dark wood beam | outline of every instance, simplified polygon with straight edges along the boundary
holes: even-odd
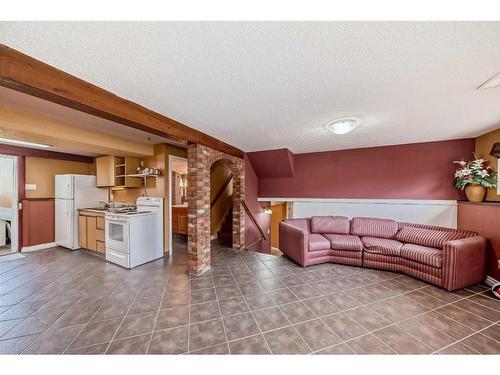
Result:
[[[4,45],[0,44],[0,85],[21,92],[102,118],[177,141],[198,143],[243,159],[243,152],[237,148],[179,122],[150,110],[131,101],[127,100],[101,88],[19,52]]]

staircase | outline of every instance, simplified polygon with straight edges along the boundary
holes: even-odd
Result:
[[[231,206],[226,214],[220,230],[217,233],[217,239],[220,245],[231,247],[232,247],[232,238],[233,216],[233,210],[232,206]]]

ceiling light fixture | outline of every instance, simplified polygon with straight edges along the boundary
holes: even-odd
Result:
[[[5,144],[10,144],[20,146],[30,147],[41,148],[48,148],[53,147],[50,145],[42,144],[38,143],[25,141],[12,139],[6,138],[1,138],[0,136],[0,143]]]
[[[353,118],[342,118],[344,119],[339,119],[331,122],[329,123],[325,126],[327,130],[334,134],[339,135],[343,135],[349,133],[355,129],[359,126],[359,121]]]
[[[477,89],[482,89],[495,88],[499,86],[500,86],[500,73],[497,73],[492,77],[478,87]]]

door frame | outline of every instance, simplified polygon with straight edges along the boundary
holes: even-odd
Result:
[[[15,155],[0,154],[1,158],[9,159],[13,160],[13,187],[11,205],[10,218],[3,216],[6,219],[10,221],[11,225],[11,253],[19,252],[19,186],[18,169],[19,157]]]
[[[176,160],[179,161],[188,162],[188,159],[186,158],[173,155],[169,155],[168,158],[168,216],[168,231],[169,245],[168,251],[171,257],[173,251],[172,242],[173,238],[172,227],[172,171],[173,173],[172,166],[172,161]]]

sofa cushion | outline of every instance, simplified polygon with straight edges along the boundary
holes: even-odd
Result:
[[[412,227],[404,227],[397,233],[396,238],[398,240],[407,243],[438,248],[443,248],[445,242],[464,238],[465,234],[459,231],[445,231],[441,230]]]
[[[361,237],[393,238],[398,231],[398,225],[396,221],[388,219],[373,218],[359,217],[354,217],[351,222],[351,234],[357,235]]]
[[[311,232],[321,234],[349,234],[350,226],[348,217],[338,216],[311,216]]]
[[[328,250],[330,249],[330,243],[326,238],[319,234],[310,234],[309,233],[308,238],[309,251]]]
[[[335,250],[352,251],[361,252],[363,249],[363,244],[358,236],[352,235],[330,234],[323,234],[324,237],[329,241],[331,248]]]
[[[391,256],[400,256],[400,252],[403,245],[403,243],[395,240],[383,238],[369,237],[362,237],[361,240],[365,248],[365,251],[369,253],[386,255]]]
[[[404,244],[401,250],[401,257],[410,260],[426,265],[438,268],[442,268],[443,250],[441,249],[414,244],[408,243]]]
[[[297,227],[308,233],[310,233],[311,232],[310,227],[310,219],[308,218],[299,218],[295,219],[290,219],[284,220],[284,222],[296,227]]]

